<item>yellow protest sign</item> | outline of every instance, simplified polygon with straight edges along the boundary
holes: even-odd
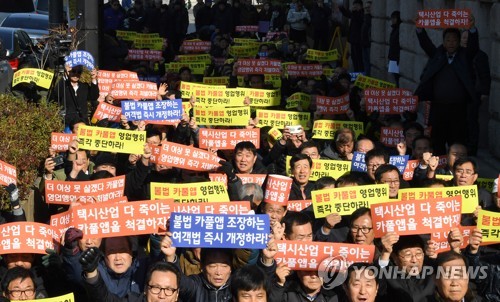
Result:
[[[323,51],[311,49],[307,49],[306,54],[306,60],[310,61],[327,62],[332,61],[336,61],[339,59],[339,55],[337,49],[335,49],[327,51]]]
[[[309,94],[304,93],[300,92],[296,92],[287,98],[286,103],[286,109],[298,108],[299,104],[301,108],[306,109],[310,107],[311,99],[311,95]]]
[[[323,218],[333,213],[337,213],[341,215],[350,215],[357,209],[361,207],[370,207],[370,204],[380,203],[389,201],[389,188],[387,184],[378,184],[374,185],[368,185],[348,187],[337,188],[312,191],[312,202],[315,218]]]
[[[396,85],[393,83],[384,81],[374,78],[366,76],[359,74],[356,79],[354,85],[362,89],[371,88],[396,88]]]
[[[193,108],[193,107],[190,102],[182,102],[183,113],[184,113],[188,114],[191,108]]]
[[[493,212],[489,211],[481,210],[480,209],[477,221],[477,228],[481,230],[482,236],[482,243],[491,242],[500,242],[500,213]]]
[[[262,107],[279,106],[281,99],[281,89],[273,90],[262,89],[244,88],[240,88],[245,92],[245,96],[247,96],[250,98],[252,107]]]
[[[193,55],[180,55],[176,56],[177,61],[182,62],[198,62],[198,63],[202,62],[207,64],[211,64],[212,62],[211,56],[208,54],[195,54]]]
[[[258,127],[262,127],[267,126],[275,127],[279,129],[283,129],[287,126],[298,125],[302,125],[305,130],[309,130],[310,112],[297,112],[287,111],[271,110],[267,110],[257,109],[256,112],[258,120]]]
[[[261,43],[258,40],[245,38],[234,38],[233,42],[236,44],[241,45],[247,45],[245,46],[252,45],[258,45]]]
[[[116,36],[126,41],[134,42],[137,34],[139,34],[138,33],[130,31],[117,30],[116,32]]]
[[[254,57],[257,55],[259,46],[258,44],[248,44],[250,45],[245,45],[237,46],[239,45],[234,46],[230,46],[229,50],[229,54],[234,57],[242,58],[249,57]]]
[[[479,201],[478,193],[478,189],[476,185],[469,186],[457,186],[453,187],[433,188],[415,188],[405,189],[399,190],[398,195],[398,199],[403,200],[424,200],[438,198],[442,198],[458,196],[462,196],[462,213],[473,213],[478,205]]]
[[[315,181],[319,179],[319,178],[329,176],[337,179],[343,175],[351,170],[351,162],[349,161],[332,160],[318,159],[313,159],[313,165],[311,170],[311,174],[308,180]],[[291,156],[286,156],[286,170],[288,175],[292,175],[290,163]]]
[[[50,298],[39,299],[33,300],[27,300],[24,302],[73,302],[75,301],[73,292],[68,294],[56,297]]]
[[[203,84],[210,85],[228,85],[229,83],[229,77],[225,76],[227,77],[204,77],[203,80]]]
[[[206,67],[206,63],[202,62],[172,62],[170,63],[165,63],[165,69],[170,72],[174,73],[178,73],[181,68],[183,67],[187,67],[191,70],[192,74],[199,75],[204,75],[205,73]]]
[[[85,150],[92,150],[113,152],[131,154],[143,154],[144,146],[146,142],[146,131],[136,131],[86,126],[80,126],[78,130],[79,148]]]
[[[140,49],[161,50],[162,50],[163,40],[164,39],[160,37],[158,33],[137,33],[135,36],[133,48]]]
[[[13,76],[12,83],[12,87],[13,87],[21,83],[27,83],[34,82],[38,86],[42,88],[49,89],[54,75],[53,72],[46,71],[41,69],[31,68],[23,68],[16,71]]]
[[[453,177],[453,175],[446,175],[436,174],[435,177],[437,179],[441,179],[447,181],[451,180]]]
[[[281,77],[281,75],[277,74],[265,74],[264,76],[264,80],[265,84],[268,84],[275,88],[280,88],[282,84]]]
[[[188,82],[181,81],[180,87],[181,95],[182,98],[189,98],[192,96],[202,96],[203,93],[208,93],[208,91],[218,91],[218,88],[226,88],[225,86],[219,85],[208,85],[196,83]]]
[[[176,202],[182,203],[195,202],[230,202],[229,197],[224,183],[220,182],[181,183],[158,183],[152,182],[150,188],[151,199],[172,199]]]
[[[323,68],[323,75],[327,77],[332,77],[334,73],[334,69],[332,68]]]
[[[278,129],[274,127],[268,131],[268,133],[273,140],[276,141],[280,140],[282,136],[282,132]]]
[[[494,184],[494,180],[496,179],[482,178],[478,178],[476,181],[477,184],[479,188],[483,188],[489,192],[492,192]]]
[[[315,120],[313,127],[313,139],[333,139],[336,131],[339,129],[346,128],[352,129],[355,133],[356,137],[364,133],[364,126],[362,122],[349,121],[331,120]]]
[[[196,106],[194,108],[194,115],[197,125],[204,125],[239,126],[244,126],[248,125],[250,118],[251,114],[250,107],[234,107],[230,108],[218,107],[209,107],[207,108]]]

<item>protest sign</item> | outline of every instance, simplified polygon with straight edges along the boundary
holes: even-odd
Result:
[[[208,54],[194,54],[192,55],[177,55],[174,60],[174,61],[181,62],[195,62],[200,63],[211,64],[212,62],[211,56]]]
[[[394,127],[381,127],[380,132],[380,141],[384,146],[389,147],[396,147],[398,143],[406,141],[405,140],[405,139],[402,128]]]
[[[325,62],[336,61],[339,59],[339,54],[337,49],[330,50],[328,51],[324,51],[312,49],[307,49],[306,54],[306,60],[311,61]]]
[[[486,190],[491,193],[493,189],[495,179],[487,178],[477,178],[476,182],[478,187],[478,188],[482,188]]]
[[[270,230],[269,215],[265,214],[249,215],[224,215],[172,213],[170,220],[170,230],[172,234],[173,247],[192,247],[229,248],[264,249],[267,245]]]
[[[61,296],[51,298],[47,298],[32,300],[27,300],[24,302],[74,302],[74,295],[73,293],[69,293]]]
[[[259,59],[239,59],[238,62],[237,73],[238,75],[253,74],[281,74],[281,60]]]
[[[42,88],[49,89],[53,79],[54,73],[40,69],[32,68],[23,68],[17,70],[14,74],[12,80],[12,87],[13,87],[21,83],[28,83],[34,82],[38,86]]]
[[[156,33],[137,33],[134,37],[133,43],[133,47],[136,49],[149,49],[159,51],[161,51],[163,44],[163,38],[158,35],[160,34]]]
[[[111,91],[111,87],[114,81],[120,81],[139,80],[136,72],[129,71],[125,70],[120,71],[116,71],[98,70],[98,82],[99,92],[105,96]]]
[[[203,84],[210,85],[228,85],[229,83],[229,77],[227,76],[222,76],[220,77],[204,77],[203,80]]]
[[[300,212],[308,207],[312,204],[312,200],[289,200],[287,206],[287,210],[290,211]]]
[[[126,117],[128,121],[146,120],[151,121],[165,120],[172,121],[176,121],[182,118],[182,99],[176,99],[174,100],[140,101],[122,101],[121,104],[122,115]]]
[[[403,173],[403,178],[405,181],[409,181],[413,179],[414,170],[418,167],[419,163],[419,160],[408,160],[407,165]]]
[[[259,185],[261,187],[264,181],[267,176],[267,174],[236,174],[240,179],[242,184],[250,183],[254,183]],[[220,182],[224,183],[227,187],[227,175],[222,173],[209,173],[209,177],[212,182]]]
[[[244,141],[249,141],[253,143],[258,150],[260,147],[260,131],[258,128],[250,129],[219,129],[199,128],[199,148],[204,149],[208,149],[209,147],[218,149],[219,150],[233,150],[238,143]]]
[[[218,96],[222,96],[222,92],[220,93],[217,91],[224,91],[226,85],[216,85],[218,86],[210,85],[181,81],[179,89],[181,92],[182,98],[190,98],[192,95],[197,97],[211,95]]]
[[[393,165],[398,168],[400,174],[403,174],[407,166],[407,164],[409,160],[409,155],[394,155],[389,157],[389,164]]]
[[[186,53],[190,53],[190,52],[194,53],[205,52],[209,52],[211,48],[211,43],[210,41],[192,40],[184,40],[180,48],[182,52]]]
[[[99,120],[107,119],[111,122],[120,122],[121,118],[122,110],[120,107],[114,106],[105,102],[100,102],[95,111],[92,119],[96,121],[101,121]]]
[[[344,243],[322,242],[309,242],[285,240],[287,241],[277,241],[278,251],[275,257],[276,263],[286,262],[287,266],[293,270],[318,271],[322,262],[326,260],[332,260],[342,261],[336,265],[345,269],[355,262],[361,262],[372,263],[375,253],[375,245],[365,245]]]
[[[376,238],[380,238],[386,233],[391,232],[395,232],[399,235],[426,234],[443,230],[447,230],[460,225],[461,215],[461,205],[462,199],[460,195],[455,197],[439,198],[420,200],[407,200],[376,204],[371,206],[371,213],[373,224],[373,228]]]
[[[253,44],[241,45],[233,45],[229,47],[229,54],[235,58],[253,58],[258,54],[259,44],[257,43],[251,43]]]
[[[30,253],[39,254],[46,254],[45,250],[48,249],[59,250],[60,234],[56,229],[46,224],[23,221],[19,221],[0,225],[0,233],[2,236],[0,243],[0,254]]]
[[[184,67],[188,67],[191,71],[192,74],[197,75],[204,75],[206,70],[207,66],[206,62],[171,62],[169,63],[165,63],[165,68],[168,72],[175,73],[179,73],[180,69]]]
[[[482,236],[482,242],[488,243],[493,242],[500,242],[500,213],[493,212],[484,210],[480,210],[477,221],[477,228],[481,230]]]
[[[305,130],[309,130],[310,112],[296,112],[288,111],[268,110],[256,109],[256,116],[258,119],[258,127],[262,127],[267,126],[275,127],[279,129],[283,129],[287,126],[302,125]]]
[[[418,102],[418,96],[413,96],[411,91],[403,89],[380,89],[368,88],[364,90],[366,112],[369,113],[376,111],[383,115],[384,114],[388,114],[392,115],[397,114],[401,114],[407,111],[410,112],[414,112],[417,110]]]
[[[297,92],[288,97],[286,101],[286,109],[290,109],[297,108],[299,106],[304,109],[308,109],[310,106],[311,100],[311,96],[308,94],[300,92]]]
[[[290,65],[286,65],[286,72],[288,76],[301,77],[318,77],[322,75],[323,73],[323,68],[321,64],[288,64]]]
[[[433,9],[429,10],[418,10],[418,18],[416,22],[416,27],[419,28],[470,28],[470,23],[471,13],[470,9]]]
[[[111,90],[109,94],[115,99],[130,99],[134,100],[145,99],[151,99],[153,100],[157,98],[158,91],[156,83],[143,81],[137,81],[132,80],[128,81],[114,81],[111,86]]]
[[[170,142],[163,142],[161,146],[152,146],[152,155],[150,159],[152,163],[196,171],[210,171],[220,167],[219,161],[222,160],[212,153],[198,148]]]
[[[436,253],[446,252],[450,250],[450,246],[448,242],[448,235],[451,230],[443,230],[443,231],[431,233],[431,240],[435,241]],[[460,230],[463,237],[463,240],[461,244],[460,249],[465,249],[468,244],[470,235],[477,226],[458,226],[459,230]]]
[[[234,44],[239,45],[259,45],[260,43],[259,41],[253,38],[239,38],[237,37],[233,39]]]
[[[281,205],[285,206],[288,201],[293,180],[289,177],[284,176],[275,174],[269,174],[267,180],[266,187],[264,193],[264,201],[269,203]]]
[[[444,175],[436,174],[435,177],[437,179],[441,179],[447,181],[451,181],[449,180],[453,179],[453,175]]]
[[[72,219],[73,219],[73,215],[71,210],[68,210],[68,211],[53,215],[51,215],[50,220],[50,225],[57,230],[60,235],[63,235],[69,227],[74,227]]]
[[[316,96],[316,108],[317,106],[316,112],[322,114],[343,114],[347,112],[350,108],[349,97],[349,92],[339,97]]]
[[[341,176],[350,171],[350,162],[348,161],[335,160],[317,159],[313,159],[313,164],[311,170],[311,174],[309,178],[310,181],[315,181],[322,177],[330,176],[337,180]],[[289,176],[292,174],[290,163],[291,156],[286,156],[286,170]]]
[[[403,200],[423,200],[435,198],[444,198],[448,197],[461,196],[461,205],[462,213],[473,213],[478,205],[478,190],[476,185],[472,185],[470,186],[463,186],[432,188],[420,188],[400,189],[398,192],[398,199]]]
[[[63,204],[68,205],[73,202],[86,203],[103,203],[124,196],[125,179],[125,175],[115,177],[89,181],[70,181],[48,180],[45,181],[45,195],[46,203],[51,204]]]
[[[15,184],[17,183],[17,172],[16,167],[5,162],[0,160],[0,184],[6,186],[7,186],[12,183]]]
[[[366,76],[362,74],[358,74],[354,83],[354,85],[362,89],[372,88],[376,88],[380,89],[385,88],[396,88],[396,85],[393,83],[384,81],[374,78]]]
[[[176,202],[182,203],[199,202],[224,202],[229,201],[229,196],[224,184],[219,182],[180,183],[161,183],[151,182],[150,189],[151,199],[172,199]]]
[[[198,125],[206,125],[241,126],[245,126],[249,124],[251,114],[250,107],[234,107],[230,108],[218,107],[212,107],[206,108],[198,106],[194,106],[194,117]]]
[[[284,38],[288,37],[288,33],[284,31],[282,32],[273,31],[269,31],[266,35],[265,41],[269,41],[273,40],[277,38],[282,39],[282,37]]]
[[[69,67],[74,67],[80,65],[85,66],[87,69],[92,70],[96,67],[94,66],[95,62],[93,57],[89,52],[85,51],[77,50],[79,51],[75,50],[70,52],[69,56],[65,57],[65,64],[71,66]]]
[[[162,53],[160,50],[156,50],[136,49],[129,49],[127,59],[130,61],[159,61],[163,60]]]
[[[73,140],[77,139],[77,135],[73,134],[61,133],[52,132],[51,135],[51,148],[55,150],[57,152],[63,152],[68,150],[68,144]]]
[[[235,27],[235,31],[238,32],[257,32],[259,28],[257,25],[239,25]]]
[[[360,134],[364,134],[364,126],[362,122],[351,121],[321,120],[315,120],[314,123],[312,133],[313,131],[313,139],[333,139],[336,131],[339,129],[345,128],[352,129],[355,133],[357,138]]]
[[[146,142],[146,131],[136,131],[106,128],[87,126],[80,126],[78,130],[79,148],[86,150],[93,150],[132,154],[143,154],[144,150],[144,145]]]
[[[117,38],[120,38],[126,41],[134,42],[135,38],[139,33],[130,31],[121,30],[117,30],[116,33]]]
[[[365,153],[354,151],[353,153],[353,157],[351,161],[351,171],[356,172],[365,172],[367,171],[367,167],[365,161]]]
[[[387,184],[377,184],[375,185],[368,185],[317,190],[311,192],[314,213],[316,218],[323,218],[333,213],[337,213],[343,216],[352,214],[357,209],[361,207],[370,207],[370,205],[378,203],[389,201],[389,189]]]

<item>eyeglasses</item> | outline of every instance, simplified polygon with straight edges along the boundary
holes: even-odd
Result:
[[[410,261],[414,256],[417,260],[421,260],[424,256],[425,255],[421,252],[415,254],[409,253],[407,253],[403,255],[398,255],[402,258],[407,261]]]
[[[369,227],[362,227],[356,226],[352,226],[351,229],[352,232],[356,234],[360,231],[364,234],[368,234],[373,228]]]
[[[475,171],[471,170],[457,169],[456,168],[455,173],[464,175],[469,176],[473,175],[474,173],[475,175]]]
[[[375,169],[375,170],[380,166],[384,164],[369,164],[368,163],[367,168],[371,169]]]
[[[385,180],[381,179],[380,181],[385,184],[389,184],[389,185],[393,184],[392,185],[398,184],[401,182],[398,180]]]
[[[166,296],[171,296],[179,289],[168,288],[170,287],[164,288],[163,288],[155,286],[148,285],[149,290],[152,294],[159,295],[162,290]]]
[[[29,289],[21,290],[8,290],[8,292],[12,297],[17,298],[21,297],[22,294],[24,294],[28,297],[33,295],[35,291],[35,289],[31,288],[27,288]]]

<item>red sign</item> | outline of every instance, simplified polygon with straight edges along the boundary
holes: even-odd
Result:
[[[152,154],[150,161],[154,163],[184,169],[196,171],[210,171],[220,167],[219,162],[221,159],[209,152],[198,148],[170,142],[166,142],[159,146],[152,146]]]
[[[111,86],[115,81],[119,81],[126,80],[124,81],[133,80],[139,80],[137,73],[125,70],[119,71],[114,71],[98,70],[98,82],[99,90],[100,94],[106,94],[111,91]]]
[[[290,64],[285,68],[287,68],[287,72],[289,76],[304,77],[318,77],[322,75],[323,73],[323,68],[321,64]]]
[[[260,128],[248,129],[232,129],[228,130],[224,129],[218,129],[200,128],[199,135],[199,147],[202,149],[208,149],[209,147],[221,150],[233,150],[238,143],[244,141],[250,141],[255,145],[257,149],[260,147]]]
[[[380,142],[384,145],[388,147],[396,147],[398,143],[406,141],[405,140],[405,139],[402,128],[390,127],[381,127],[380,138]]]
[[[416,27],[423,28],[470,28],[470,19],[471,13],[469,9],[438,9],[434,10],[418,10],[418,18],[416,22]]]
[[[316,98],[317,113],[326,114],[343,114],[347,112],[350,108],[349,93],[347,93],[342,96],[338,97],[318,96]]]
[[[413,176],[415,168],[418,167],[419,163],[419,160],[409,160],[403,174],[403,179],[407,181],[409,181],[413,179]]]
[[[186,40],[182,43],[181,50],[182,52],[187,53],[193,53],[206,52],[210,51],[211,47],[211,42],[209,41],[192,41]]]
[[[17,172],[16,167],[15,167],[0,160],[0,184],[6,186],[7,186],[12,183],[15,184],[17,183]]]
[[[266,187],[264,194],[264,201],[270,203],[281,205],[286,205],[288,201],[293,180],[289,177],[284,176],[275,174],[269,174],[268,177]]]
[[[256,183],[261,187],[267,175],[268,174],[236,174],[240,179],[242,183],[242,184],[251,183]],[[209,177],[212,182],[221,182],[225,184],[227,187],[227,176],[226,174],[218,173],[209,173]]]
[[[253,74],[281,74],[281,60],[255,59],[239,59],[238,62],[237,75]]]
[[[399,235],[426,234],[444,230],[449,230],[460,225],[461,215],[461,204],[462,200],[461,196],[457,196],[448,198],[419,200],[407,200],[403,201],[382,203],[371,205],[371,209],[374,233],[376,238],[380,238],[385,234],[389,232],[395,232]]]
[[[119,82],[113,82],[110,94],[113,98],[118,99],[128,99],[132,100],[147,99],[156,99],[158,92],[157,88],[156,83],[143,81],[121,81]]]
[[[55,150],[57,152],[64,152],[68,150],[68,144],[73,140],[77,139],[77,135],[73,134],[60,133],[52,132],[51,135],[51,148]]]
[[[114,106],[109,104],[105,102],[100,102],[96,109],[92,118],[99,121],[107,118],[109,121],[114,122],[120,122],[121,116],[121,111],[122,113],[121,107]]]
[[[259,26],[255,25],[244,25],[240,26],[236,26],[235,29],[236,32],[258,32],[259,28]]]
[[[287,206],[287,210],[290,211],[300,212],[308,207],[312,204],[312,200],[289,200]]]
[[[159,61],[163,60],[162,53],[160,50],[153,50],[133,49],[129,49],[128,51],[128,55],[127,59],[130,61]]]
[[[417,110],[418,100],[418,96],[413,96],[410,91],[403,89],[380,89],[368,88],[364,90],[366,111],[370,113],[377,111],[381,114],[400,114],[406,111],[414,112]]]
[[[2,234],[2,238],[0,242],[0,254],[27,253],[42,254],[46,254],[45,250],[48,249],[58,250],[60,239],[60,235],[57,229],[45,224],[32,222],[20,221],[22,222],[14,222],[0,225],[0,233]]]

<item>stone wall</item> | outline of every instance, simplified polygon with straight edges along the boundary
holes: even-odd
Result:
[[[492,77],[492,85],[489,100],[489,110],[484,112],[480,118],[483,123],[488,122],[488,126],[483,132],[489,131],[488,137],[484,139],[489,146],[490,152],[497,157],[500,157],[500,0],[494,0],[373,0],[372,11],[373,18],[372,23],[372,46],[371,50],[372,76],[390,81],[394,80],[387,72],[387,59],[389,34],[391,30],[390,23],[390,14],[395,10],[400,10],[403,22],[400,28],[400,43],[402,48],[400,64],[401,76],[400,83],[401,87],[413,90],[417,87],[420,75],[428,59],[420,47],[417,40],[413,21],[416,16],[417,10],[428,9],[470,8],[474,14],[480,37],[480,48],[489,55],[490,66]],[[428,30],[429,35],[436,45],[442,43],[441,30]]]

